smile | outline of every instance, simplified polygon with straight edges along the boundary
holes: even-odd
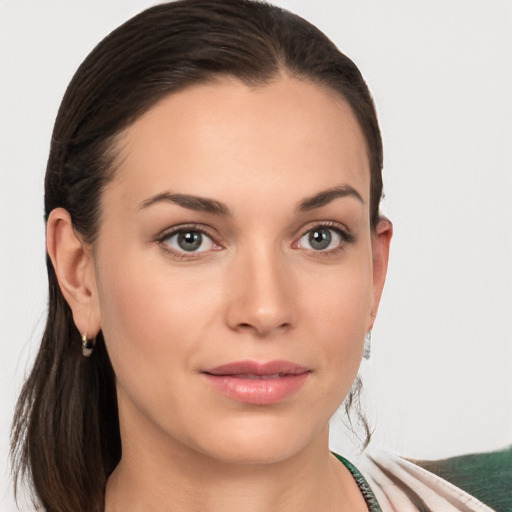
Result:
[[[298,391],[306,381],[311,371],[304,367],[285,361],[272,361],[263,364],[252,361],[240,361],[209,369],[202,372],[209,384],[226,397],[239,402],[256,405],[269,405],[279,403]]]

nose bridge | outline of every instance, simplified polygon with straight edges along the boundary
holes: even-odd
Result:
[[[285,254],[271,242],[263,243],[250,244],[236,256],[233,270],[231,293],[228,309],[228,322],[231,328],[241,330],[250,330],[261,336],[267,335],[276,330],[285,330],[293,326],[295,322],[294,286],[292,274]]]

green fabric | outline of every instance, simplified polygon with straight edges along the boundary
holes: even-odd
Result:
[[[366,502],[369,512],[383,512],[379,505],[376,498],[367,481],[355,466],[343,457],[333,452],[330,452],[339,460],[340,460],[353,476]]]
[[[418,465],[448,481],[472,495],[498,512],[512,512],[512,446],[501,451],[464,455],[442,460],[430,461],[413,461]]]

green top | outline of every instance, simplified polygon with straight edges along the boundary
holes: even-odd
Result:
[[[499,512],[512,512],[512,445],[504,450],[487,453],[481,453],[464,455],[442,460],[430,461],[413,461],[418,465],[448,481],[472,495]]]
[[[383,512],[374,494],[366,480],[360,472],[353,464],[343,457],[331,451],[336,458],[342,462],[352,475],[360,490],[364,498],[368,508],[369,512]]]
[[[471,454],[434,461],[410,461],[397,457],[383,455],[369,458],[374,464],[368,471],[374,485],[388,498],[387,488],[392,487],[402,491],[402,499],[407,499],[420,510],[427,510],[425,503],[430,503],[432,498],[431,491],[442,500],[448,500],[453,504],[464,505],[464,510],[481,511],[491,508],[497,512],[512,512],[512,446],[502,450],[489,453]],[[357,484],[366,502],[369,512],[383,512],[374,493],[361,473],[347,460],[338,454],[332,453],[349,470]],[[384,485],[376,484],[373,480],[381,474],[391,479],[389,483]],[[451,493],[445,482],[449,482],[455,486]],[[421,474],[422,468],[430,472],[430,477]],[[425,493],[425,484],[428,489]],[[402,473],[408,478],[404,479]],[[418,486],[414,486],[417,480]]]

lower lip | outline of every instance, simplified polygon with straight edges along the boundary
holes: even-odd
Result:
[[[255,379],[239,378],[232,376],[204,374],[209,383],[224,395],[233,400],[247,404],[262,405],[267,405],[276,404],[284,400],[296,392],[302,387],[309,375],[309,371],[299,374],[292,374],[270,379]]]

